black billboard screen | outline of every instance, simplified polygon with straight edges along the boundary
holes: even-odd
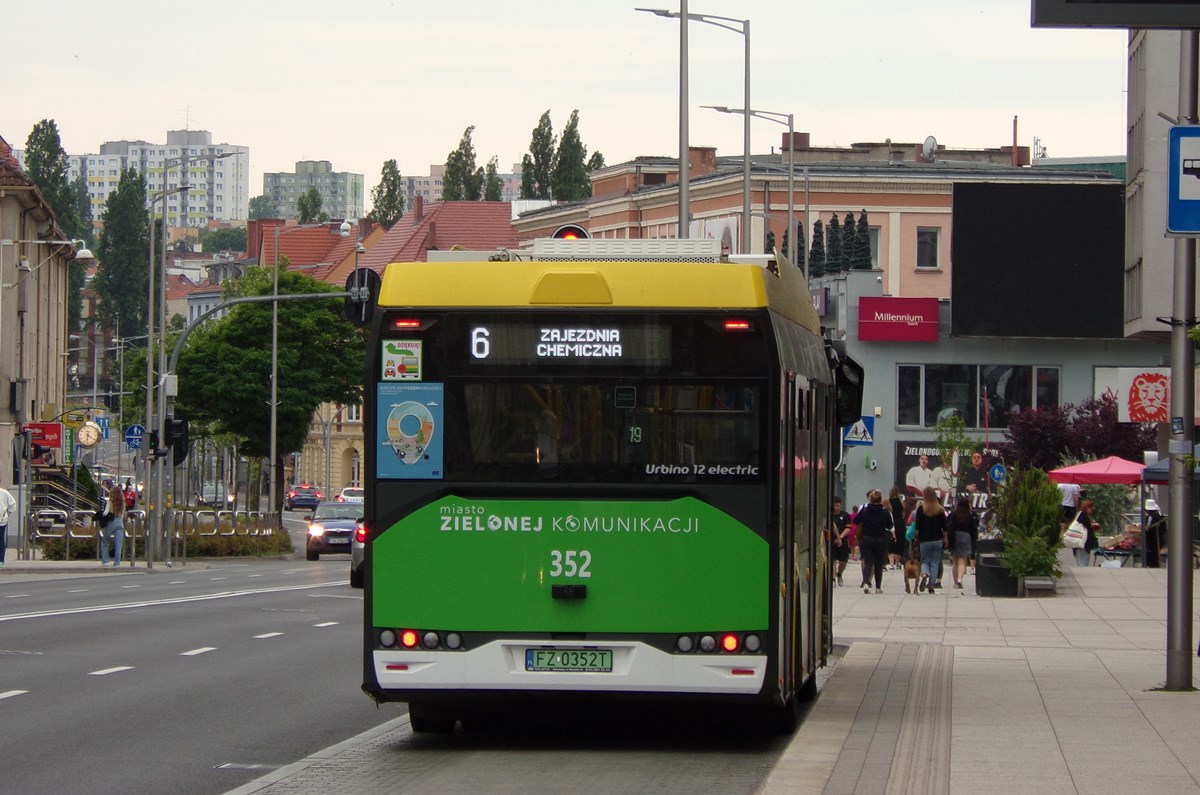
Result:
[[[955,183],[953,198],[951,332],[953,336],[1014,337],[1117,338],[1123,337],[1124,187],[1118,183],[1076,184],[1039,184]]]

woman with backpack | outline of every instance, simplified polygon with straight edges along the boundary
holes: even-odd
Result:
[[[919,544],[921,565],[921,578],[918,585],[918,593],[925,591],[934,592],[937,585],[943,550],[948,546],[948,524],[946,515],[941,505],[936,491],[931,487],[926,487],[923,491],[921,503],[914,512],[915,532],[914,543]]]

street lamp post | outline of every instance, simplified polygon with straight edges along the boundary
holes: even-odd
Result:
[[[679,13],[661,9],[635,8],[661,17],[681,19],[680,136],[680,222],[682,230],[690,216],[688,210],[687,174],[689,142],[687,107],[687,27],[682,20],[697,21],[738,33],[744,37],[744,107],[750,108],[750,20],[714,15],[688,13],[686,0],[681,0]],[[743,122],[743,205],[741,241],[743,254],[750,254],[751,189],[750,184],[751,161],[750,146],[750,123],[748,115]],[[679,236],[686,239],[688,234],[684,233]]]
[[[274,266],[272,300],[272,334],[270,383],[271,387],[270,404],[270,455],[269,500],[268,513],[274,514],[277,506],[277,464],[278,452],[277,448],[278,362],[278,311],[280,258],[279,251],[279,241],[281,236],[293,231],[329,226],[329,222],[304,224],[291,227],[275,226],[274,237]],[[339,228],[339,233],[342,238],[348,238],[352,227],[349,221],[343,220]],[[356,263],[358,253],[356,245]]]
[[[747,125],[751,116],[765,119],[786,126],[788,130],[788,171],[787,226],[790,245],[789,258],[796,264],[795,253],[799,243],[797,237],[794,215],[795,204],[794,199],[794,114],[760,110],[732,109],[722,106],[705,106],[721,113],[740,114],[745,118]],[[807,255],[802,262],[806,283],[808,279]],[[807,246],[804,253],[807,254]]]

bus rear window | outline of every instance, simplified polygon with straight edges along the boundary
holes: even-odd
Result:
[[[745,481],[762,478],[762,383],[754,381],[722,381],[676,384],[660,380],[621,379],[587,383],[550,383],[504,381],[446,384],[447,433],[446,480],[465,480],[603,482],[640,482],[663,479],[730,477]]]

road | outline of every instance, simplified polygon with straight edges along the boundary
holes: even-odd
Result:
[[[348,587],[348,557],[336,556],[313,563],[297,560],[219,562],[205,569],[156,569],[152,572],[128,573],[97,569],[96,576],[0,577],[0,748],[0,779],[6,792],[55,793],[63,791],[221,793],[402,714],[400,705],[378,710],[361,691],[360,645],[362,592]]]

